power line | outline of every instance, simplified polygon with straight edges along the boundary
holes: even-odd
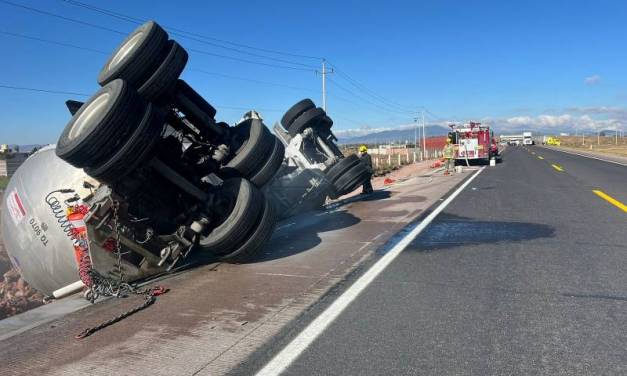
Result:
[[[2,3],[21,8],[41,14],[65,20],[71,22],[104,30],[118,34],[127,35],[128,33],[123,32],[106,27],[95,24],[74,19],[50,12],[44,11],[40,9],[30,7],[18,4],[5,0],[0,0],[0,3]],[[273,64],[260,62],[224,55],[214,53],[200,50],[187,48],[187,50],[202,54],[237,61],[264,66],[292,70],[314,72],[314,68],[304,68]]]
[[[0,88],[27,91],[38,92],[54,94],[73,95],[78,96],[89,97],[92,95],[87,94],[74,92],[54,90],[42,89],[36,88],[24,87],[8,85],[0,84]]]
[[[262,108],[248,107],[234,106],[230,106],[214,105],[215,108],[220,109],[225,109],[240,110],[244,111],[255,110],[266,112],[284,112],[283,110],[273,109]]]
[[[388,107],[384,107],[379,104],[372,101],[357,94],[351,90],[339,84],[335,80],[328,78],[330,83],[346,92],[363,101],[382,110],[387,112],[407,115],[412,114],[409,112],[396,110]]]
[[[384,97],[377,94],[373,91],[369,89],[355,80],[350,76],[342,71],[336,68],[336,72],[341,76],[348,82],[355,87],[368,95],[386,105],[404,112],[413,113],[418,113],[415,109],[404,106],[396,103],[390,100],[388,100]]]
[[[337,118],[342,119],[349,122],[353,123],[357,125],[362,125],[366,123],[365,121],[357,121],[353,119],[348,118],[340,115],[335,114],[334,113],[333,118]]]
[[[422,107],[426,114],[428,114],[433,120],[441,122],[450,122],[450,121],[435,114],[426,108],[424,107]]]
[[[194,37],[212,40],[265,52],[304,58],[320,59],[316,57],[287,53],[279,51],[259,48],[252,46],[228,41],[189,32],[179,29],[167,27],[176,34],[203,43],[260,58],[273,60],[299,66],[299,67],[266,63],[195,49],[188,50],[197,53],[220,58],[252,64],[283,69],[303,71],[314,71],[314,67],[306,64],[282,59],[278,59],[208,42]],[[384,111],[402,114],[416,114],[417,111],[413,110],[389,100],[369,89],[339,69],[335,65],[330,64],[340,75],[344,79],[358,90],[381,103],[376,103],[344,87],[333,80],[329,79],[334,85],[361,100]],[[107,27],[64,16],[43,10],[5,0],[0,0],[1,3],[24,9],[29,11],[75,23],[127,36],[127,33]],[[73,0],[61,0],[71,5],[80,7],[104,14],[115,18],[134,23],[143,22],[143,20]],[[48,43],[97,53],[106,54],[106,52],[98,50],[26,35],[8,32],[0,32],[6,35]],[[253,82],[285,87],[297,90],[310,90],[308,89],[250,79],[236,78],[232,76],[228,78],[247,80]],[[334,95],[338,99],[353,103],[345,98]],[[225,78],[229,75],[221,75]]]
[[[313,92],[318,92],[314,90],[302,87],[293,86],[285,84],[271,82],[236,76],[215,72],[211,72],[200,69],[194,69],[192,68],[187,70],[208,75],[210,75],[222,77],[230,79],[250,82],[274,86],[295,90]],[[110,53],[103,51],[89,48],[58,41],[30,36],[27,35],[4,31],[0,30],[0,34],[2,34],[14,37],[30,40],[66,47],[108,55]]]
[[[0,88],[25,91],[38,92],[52,94],[69,95],[86,97],[90,97],[91,95],[83,93],[73,92],[69,91],[53,90],[36,88],[28,87],[15,86],[11,85],[0,84]],[[225,109],[240,110],[247,111],[253,109],[253,107],[230,106],[226,105],[215,105],[213,106],[219,109]],[[267,112],[282,112],[284,111],[276,109],[260,108],[256,108],[257,110]]]
[[[86,47],[79,46],[63,42],[55,41],[21,34],[10,32],[0,30],[0,34],[2,34],[14,37],[42,42],[76,49],[81,50],[98,53],[108,55],[109,53],[104,51],[93,49]]]
[[[355,106],[359,107],[363,107],[363,104],[359,103],[354,101],[338,95],[332,92],[331,92],[327,94],[327,95],[333,98],[338,99],[347,103],[349,103]]]
[[[307,68],[295,67],[290,66],[273,64],[269,63],[258,62],[251,60],[241,58],[218,54],[211,52],[190,48],[186,48],[186,50],[200,54],[236,61],[252,64],[260,65],[265,66],[290,70],[304,71],[311,72],[315,72],[315,70]]]
[[[232,47],[225,46],[217,43],[208,41],[200,38],[187,35],[190,33],[183,31],[176,31],[173,28],[164,26],[163,27],[169,30],[170,34],[195,41],[231,51],[256,57],[275,61],[283,63],[306,67],[312,69],[316,69],[316,67],[298,62],[266,56]],[[71,5],[94,11],[101,14],[118,19],[129,22],[135,25],[140,25],[146,22],[145,20],[125,15],[91,5],[72,0],[61,0]]]
[[[257,47],[203,35],[168,26],[162,25],[173,34],[181,36],[204,43],[242,53],[248,54],[254,56],[275,60],[280,62],[289,63],[297,65],[308,66],[308,65],[296,62],[292,62],[252,53],[250,52],[210,42],[208,41],[213,41],[263,52],[281,55],[310,59],[321,60],[322,58],[312,56],[290,53]],[[83,8],[125,21],[137,24],[141,24],[147,21],[136,17],[129,16],[124,14],[74,0],[61,0],[71,5]]]
[[[235,48],[224,46],[196,38],[183,35],[177,32],[170,32],[171,34],[176,35],[180,37],[190,39],[202,43],[217,47],[247,55],[279,62],[289,64],[306,67],[308,71],[314,70],[317,68],[310,65],[277,58],[270,57],[242,50]]]
[[[382,96],[369,89],[364,85],[360,83],[354,79],[346,73],[339,69],[333,63],[328,63],[333,67],[337,73],[349,83],[357,89],[361,91],[385,105],[389,107],[397,109],[397,110],[409,113],[418,113],[415,109],[399,104],[393,101],[389,100]]]
[[[107,31],[123,35],[128,35],[126,33],[106,27],[83,21],[64,16],[50,12],[35,8],[5,0],[0,0],[0,3],[2,3],[16,7],[31,11],[37,13],[61,19],[71,22],[80,24],[98,29]]]
[[[317,90],[310,89],[302,87],[293,86],[285,84],[271,82],[253,79],[239,76],[235,76],[216,72],[212,72],[206,71],[199,69],[190,68],[188,71],[201,73],[202,74],[216,76],[225,78],[230,79],[243,81],[274,86],[296,90],[300,91],[317,92]]]

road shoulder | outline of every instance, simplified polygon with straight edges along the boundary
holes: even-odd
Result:
[[[356,199],[321,212],[301,216],[282,222],[269,245],[265,257],[259,262],[240,265],[220,264],[212,268],[201,267],[160,282],[170,288],[171,292],[161,297],[155,305],[82,341],[74,340],[72,336],[86,327],[110,318],[135,303],[132,298],[101,303],[23,333],[0,343],[2,358],[13,359],[5,366],[12,374],[29,374],[45,372],[49,374],[118,374],[122,372],[139,375],[200,374],[218,375],[228,372],[309,308],[348,275],[376,255],[376,251],[392,237],[436,202],[470,173],[450,177],[423,175],[412,178],[362,199]]]

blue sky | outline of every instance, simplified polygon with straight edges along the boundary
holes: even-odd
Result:
[[[413,115],[398,108],[427,109],[427,122],[482,120],[503,128],[577,127],[587,129],[618,127],[624,129],[627,122],[627,1],[457,1],[327,1],[308,2],[286,1],[245,2],[169,1],[81,1],[141,19],[153,19],[166,26],[250,46],[327,59],[345,74],[334,73],[329,84],[328,112],[335,120],[335,132],[388,128],[411,123]],[[5,34],[14,33],[111,52],[124,36],[8,5],[0,2],[0,41],[4,49],[0,61],[0,85],[48,89],[90,94],[97,90],[96,78],[107,54],[62,47]],[[290,105],[307,96],[320,103],[320,76],[311,71],[279,69],[190,52],[190,60],[183,77],[218,109],[217,119],[234,123],[247,108],[258,108],[270,126]],[[0,143],[53,143],[70,117],[62,102],[71,96],[0,89]],[[131,32],[136,25],[57,0],[6,0],[123,32]],[[171,35],[187,48],[272,64],[281,63]],[[232,45],[226,45],[248,52],[318,67],[321,60],[266,53]],[[347,81],[346,75],[359,83],[359,88]]]

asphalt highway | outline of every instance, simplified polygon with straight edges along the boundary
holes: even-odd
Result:
[[[487,167],[351,302],[310,344],[290,349],[295,357],[280,370],[287,375],[627,375],[627,197],[627,167],[538,147],[508,147],[502,162],[495,167]],[[255,354],[236,373],[251,374],[263,367],[325,309],[320,307],[304,317],[280,338]],[[342,291],[338,291],[334,299],[342,299]]]

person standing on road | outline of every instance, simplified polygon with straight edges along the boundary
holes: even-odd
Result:
[[[373,188],[371,182],[372,174],[373,170],[372,165],[372,158],[368,153],[368,149],[364,144],[359,147],[360,158],[363,163],[367,166],[370,172],[370,176],[366,182],[364,182],[362,190],[362,194],[367,194],[373,192]]]
[[[454,161],[455,147],[452,143],[451,139],[449,138],[448,138],[442,152],[443,157],[445,160],[445,170],[444,175],[449,175],[450,173],[454,168]]]

